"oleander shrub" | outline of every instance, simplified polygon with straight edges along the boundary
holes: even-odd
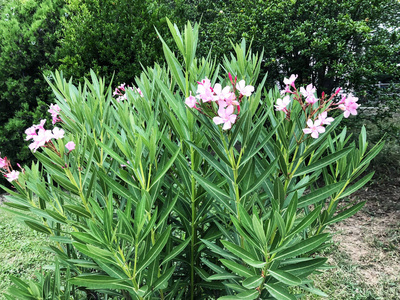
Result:
[[[8,205],[19,210],[18,217],[31,228],[47,234],[58,245],[48,247],[57,257],[54,274],[29,283],[13,281],[18,285],[8,292],[9,300],[18,295],[41,297],[53,285],[55,292],[46,296],[58,297],[63,290],[62,299],[88,297],[111,299],[297,299],[305,291],[325,295],[314,287],[308,276],[327,267],[326,258],[320,257],[318,251],[329,245],[330,235],[324,231],[328,225],[338,222],[356,213],[365,203],[348,201],[343,206],[338,204],[370,180],[374,173],[364,174],[364,170],[384,145],[379,143],[367,151],[366,131],[362,130],[358,141],[350,143],[346,129],[336,130],[342,118],[357,114],[357,98],[336,91],[318,98],[312,85],[303,86],[296,82],[296,74],[284,79],[285,91],[264,89],[265,76],[257,83],[263,58],[249,50],[244,39],[222,63],[196,56],[199,28],[188,23],[182,33],[167,20],[178,54],[173,53],[160,34],[167,65],[146,68],[135,80],[134,85],[108,85],[94,73],[81,85],[75,85],[57,72],[50,84],[57,99],[51,106],[52,123],[44,121],[27,129],[26,134],[37,161],[19,171],[13,169],[9,160],[2,157],[0,167],[16,190],[3,188],[10,193]],[[27,216],[26,211],[32,212],[36,217]]]

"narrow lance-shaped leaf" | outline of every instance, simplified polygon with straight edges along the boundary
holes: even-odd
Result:
[[[159,238],[150,250],[140,262],[139,261],[137,272],[138,273],[148,266],[156,257],[162,250],[167,242],[170,235],[171,230],[171,226],[170,225]]]
[[[347,148],[329,155],[311,164],[300,169],[295,172],[294,176],[299,176],[319,170],[324,167],[329,165],[350,153],[354,148],[355,147],[347,147]]]

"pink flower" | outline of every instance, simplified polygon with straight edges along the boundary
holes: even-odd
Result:
[[[188,107],[193,108],[195,108],[197,103],[197,99],[193,96],[192,95],[190,91],[190,96],[185,99],[185,103]]]
[[[76,146],[74,142],[73,141],[69,141],[71,142],[68,142],[65,146],[69,151],[70,152],[75,149],[75,145]]]
[[[53,138],[53,132],[52,134],[51,130],[39,130],[38,134],[35,137],[34,135],[33,141],[29,146],[29,148],[35,152],[39,147],[43,146]]]
[[[236,88],[240,93],[241,95],[249,97],[254,91],[254,86],[249,85],[247,86],[246,87],[245,82],[243,79],[236,84]]]
[[[358,98],[353,96],[354,95],[349,94],[346,98],[345,95],[339,103],[341,103],[339,106],[340,109],[344,110],[344,117],[347,118],[351,115],[357,115],[357,109],[360,105],[356,103],[358,100]]]
[[[62,119],[58,118],[60,110],[61,111],[60,107],[56,104],[50,104],[50,108],[49,108],[48,112],[50,112],[52,117],[52,122],[53,126],[56,122],[62,121],[60,120]]]
[[[321,121],[317,119],[314,123],[310,118],[307,122],[307,124],[308,128],[304,128],[303,131],[306,134],[311,134],[312,137],[316,139],[319,135],[319,133],[321,133],[325,132],[325,128],[322,126],[321,125]]]
[[[316,89],[312,84],[308,84],[305,90],[302,86],[300,89],[300,93],[306,98],[306,102],[310,104],[313,104],[319,100],[314,96]]]
[[[41,120],[40,124],[36,125],[34,125],[30,127],[25,130],[25,134],[28,136],[24,139],[27,141],[31,139],[34,139],[37,134],[36,130],[45,130],[44,127],[44,125],[46,121],[46,119],[42,119],[44,120]]]
[[[221,84],[217,83],[217,85],[216,83],[213,90],[214,94],[213,101],[223,101],[231,96],[230,87],[228,86],[222,89],[222,88]]]
[[[334,120],[335,119],[331,117],[327,117],[327,113],[326,111],[322,113],[318,116],[318,120],[320,120],[321,124],[324,125],[330,125]]]
[[[277,112],[278,111],[285,111],[287,106],[291,101],[289,94],[282,99],[278,98],[275,107]]]
[[[288,78],[290,79],[284,78],[284,83],[286,86],[290,86],[289,85],[293,87],[295,87],[294,83],[298,76],[299,75],[295,75],[293,74]]]
[[[236,120],[237,116],[238,115],[233,114],[234,108],[235,107],[231,105],[226,108],[226,109],[222,107],[219,107],[218,113],[219,117],[214,117],[213,120],[216,125],[218,125],[224,123],[223,130],[226,130],[231,128],[232,124],[234,124]]]
[[[214,100],[214,98],[213,91],[211,87],[211,83],[209,79],[206,78],[201,81],[203,82],[198,82],[197,96],[196,97],[200,99],[204,102],[209,102]]]
[[[15,170],[12,171],[9,173],[5,175],[8,181],[11,182],[18,179],[19,173],[18,171],[13,171]]]
[[[116,88],[113,94],[113,96],[120,95],[122,95],[121,91],[125,91],[125,83],[122,84]]]
[[[2,158],[0,156],[0,168],[3,168],[7,166],[8,165],[8,161],[6,157]]]
[[[240,111],[239,103],[240,102],[236,101],[236,97],[234,93],[230,93],[229,97],[226,98],[222,100],[219,100],[218,103],[219,107],[223,107],[224,108],[230,105],[233,105],[238,107],[239,111]]]
[[[143,92],[139,89],[141,88],[136,88],[137,91],[141,97],[144,97]]]
[[[64,130],[57,127],[55,127],[52,132],[53,132],[53,134],[52,138],[58,139],[63,138],[65,133]]]
[[[46,119],[42,119],[38,125],[33,125],[37,128],[35,129],[44,130],[44,125],[46,121]]]

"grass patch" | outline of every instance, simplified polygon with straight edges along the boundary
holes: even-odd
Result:
[[[399,282],[391,277],[382,276],[377,284],[371,284],[365,280],[365,272],[370,266],[366,265],[366,266],[353,263],[349,256],[335,245],[335,249],[328,255],[330,264],[335,267],[320,274],[315,274],[311,276],[312,281],[314,279],[315,287],[323,291],[329,295],[328,299],[333,300],[342,300],[346,299],[359,300],[395,300],[400,299],[400,295]],[[308,295],[303,299],[310,300],[319,300],[323,298],[313,295]]]
[[[12,283],[10,280],[10,274],[21,279],[35,279],[35,272],[40,271],[43,266],[52,262],[54,256],[41,248],[49,244],[49,238],[45,235],[34,231],[19,221],[15,219],[15,215],[9,212],[0,209],[0,234],[1,238],[0,249],[0,299],[5,299],[4,294]]]

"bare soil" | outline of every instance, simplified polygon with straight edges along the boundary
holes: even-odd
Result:
[[[362,277],[363,281],[370,286],[376,286],[385,281],[398,282],[400,285],[400,185],[395,182],[392,184],[376,184],[355,193],[352,197],[361,201],[366,200],[367,202],[363,209],[353,216],[331,227],[331,231],[336,233],[333,238],[333,241],[338,242],[338,247],[341,252],[345,253],[352,264],[360,266],[358,272]],[[329,258],[334,265],[335,255]]]

